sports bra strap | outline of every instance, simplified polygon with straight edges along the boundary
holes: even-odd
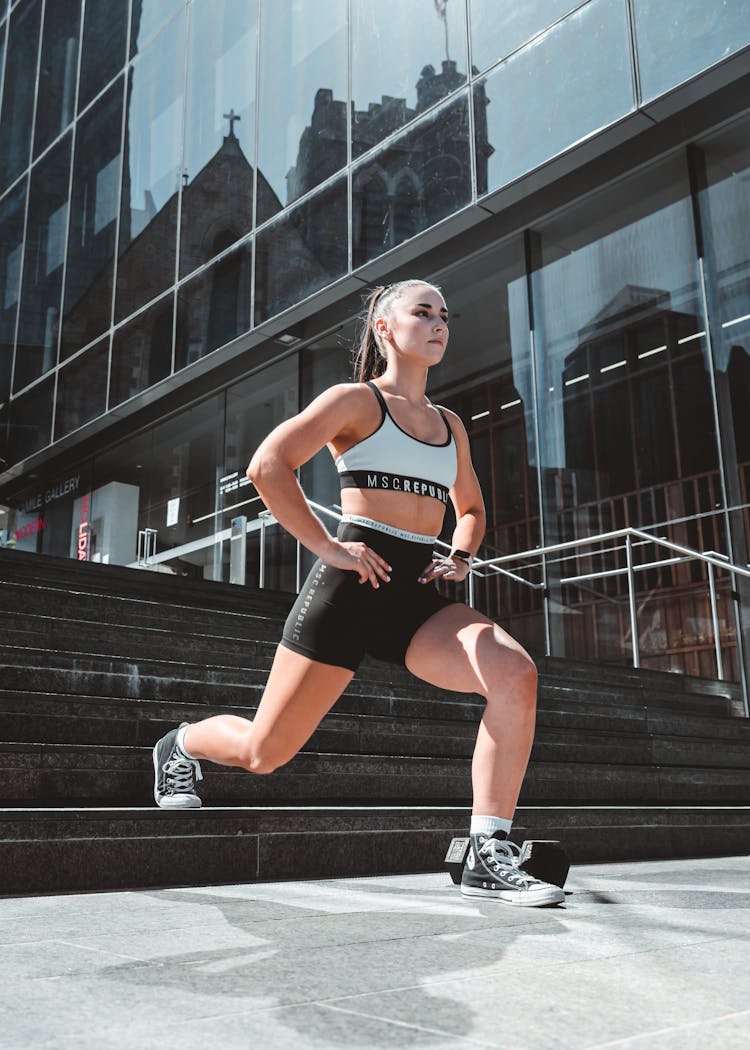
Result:
[[[381,391],[373,381],[369,380],[364,384],[372,389],[380,405],[383,415],[391,415]],[[436,408],[445,423],[449,441],[452,436],[452,428],[442,408],[430,402],[431,406]]]
[[[388,414],[389,414],[384,397],[374,382],[370,381],[366,381],[366,385],[373,391],[380,405],[383,418]]]

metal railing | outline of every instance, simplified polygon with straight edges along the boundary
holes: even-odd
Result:
[[[501,556],[477,560],[473,563],[469,583],[468,603],[473,606],[477,579],[488,579],[494,574],[501,574],[522,585],[543,592],[547,656],[551,654],[549,565],[556,560],[554,556],[573,551],[580,554],[581,549],[624,541],[618,545],[592,552],[593,557],[625,551],[626,566],[564,576],[555,577],[555,586],[575,585],[622,576],[627,576],[627,594],[633,667],[641,666],[639,643],[636,574],[660,569],[666,566],[695,561],[703,563],[706,567],[718,680],[724,680],[725,676],[722,654],[716,579],[716,570],[750,580],[750,566],[741,566],[730,562],[727,556],[713,551],[701,552],[633,527],[621,529]],[[633,549],[649,545],[662,548],[677,556],[636,563]],[[535,568],[541,570],[543,580],[535,582],[506,567],[521,562],[523,569]],[[746,679],[743,671],[741,654],[737,654],[746,716],[750,715]],[[740,597],[732,586],[732,601],[739,607]],[[736,615],[735,624],[741,622]]]
[[[730,563],[727,556],[713,551],[702,552],[634,527],[620,529],[505,555],[475,559],[466,581],[467,604],[475,608],[478,583],[500,575],[543,594],[546,655],[552,655],[549,569],[553,562],[571,560],[560,555],[578,555],[583,550],[601,545],[610,545],[589,555],[601,557],[625,552],[625,565],[593,572],[554,576],[554,586],[577,585],[627,576],[627,599],[633,667],[641,667],[636,588],[636,578],[638,574],[692,561],[700,562],[706,566],[717,678],[725,681],[718,603],[716,571],[750,580],[750,567]],[[138,558],[134,566],[150,567],[232,538],[232,530],[228,529],[158,554],[155,549],[156,531],[148,529],[139,534]],[[262,510],[256,519],[242,521],[244,534],[259,533],[258,585],[264,589],[267,578],[267,531],[280,523],[269,510]],[[634,551],[651,544],[669,552],[671,556],[636,563]],[[735,638],[745,714],[750,717],[747,686],[739,639]],[[342,519],[341,507],[327,507],[307,498],[311,510],[336,522]],[[296,539],[295,587],[298,592],[302,581],[302,544]],[[739,609],[740,599],[733,583],[732,599],[735,604],[735,626],[740,624]],[[543,578],[538,582],[528,579],[521,572],[539,569]],[[450,544],[437,540],[435,547],[450,551]]]

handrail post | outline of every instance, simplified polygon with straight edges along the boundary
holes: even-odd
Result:
[[[258,516],[260,521],[259,550],[259,588],[262,589],[265,587],[265,562],[266,540],[266,532],[268,512],[260,512]]]
[[[632,542],[631,534],[626,535],[626,544],[628,579],[628,590],[633,660],[633,665],[636,669],[640,666],[640,662],[637,619],[637,612],[634,581]]]
[[[717,603],[717,598],[714,565],[710,562],[706,562],[707,566],[710,594],[711,608],[714,638],[718,680],[723,681],[724,677],[723,662],[722,658],[720,632]]]
[[[468,605],[470,608],[474,608],[475,595],[474,586],[474,572],[470,569],[467,577]]]

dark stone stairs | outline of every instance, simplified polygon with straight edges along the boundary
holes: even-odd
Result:
[[[253,717],[292,596],[0,550],[0,894],[437,870],[452,836],[466,833],[470,801],[470,760],[482,703],[476,696],[444,692],[416,680],[403,670],[368,660],[299,756],[272,776],[257,777],[204,762],[203,810],[184,813],[161,812],[152,802],[151,746],[169,727],[224,711]],[[561,838],[574,861],[740,853],[750,850],[750,723],[741,717],[737,686],[681,676],[542,659],[537,736],[514,827],[518,837]]]

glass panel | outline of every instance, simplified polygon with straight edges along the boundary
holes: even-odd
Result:
[[[58,379],[55,436],[56,440],[102,414],[106,408],[107,380],[109,348],[109,339],[105,339],[77,357],[60,371]]]
[[[661,0],[633,0],[639,69],[643,101],[648,101],[667,91],[750,44],[750,0],[729,0],[719,4],[707,3],[703,0],[684,0],[678,5],[666,3]]]
[[[722,501],[705,330],[686,171],[682,154],[609,189],[547,224],[541,232],[540,265],[532,277],[538,354],[539,404],[546,540],[548,544],[621,528],[659,526],[659,535],[697,550],[724,549],[720,516],[713,516]],[[625,566],[624,552],[617,543],[613,554],[593,557],[586,548],[574,557],[549,562],[553,655],[626,662],[632,660],[626,575],[565,585],[559,579]],[[641,663],[645,666],[699,673],[699,649],[712,650],[711,634],[699,645],[685,625],[696,620],[696,603],[708,617],[706,580],[697,562],[636,574]],[[637,547],[636,560],[652,561],[664,552]]]
[[[73,119],[74,112],[78,51],[81,0],[58,0],[53,4],[47,3],[45,10],[35,129],[34,152],[35,157],[60,134]]]
[[[467,97],[463,96],[423,120],[377,155],[360,164],[353,172],[353,265],[357,267],[413,236],[469,203],[471,199],[471,180]]]
[[[169,19],[185,7],[186,0],[133,0],[132,7],[130,57],[134,57],[137,52],[142,50],[156,31]]]
[[[146,503],[149,526],[157,530],[156,544],[158,553],[180,547],[221,529],[220,516],[215,513],[221,505],[220,480],[223,474],[223,451],[225,396],[222,392],[154,428],[152,449],[149,459],[149,495]],[[193,552],[183,553],[168,562],[169,569],[176,574],[216,580],[228,579],[229,543],[222,545],[212,545]],[[227,558],[226,575],[223,571],[222,552]]]
[[[304,407],[325,390],[338,383],[351,381],[353,375],[352,354],[357,335],[355,322],[305,348],[300,353],[300,369],[302,389],[301,403]],[[307,497],[323,506],[335,508],[340,512],[340,488],[339,477],[328,449],[324,448],[300,468],[300,478],[303,489]],[[313,565],[315,558],[310,551],[303,548],[301,553],[303,578]],[[334,519],[320,515],[331,532],[335,532],[336,524]]]
[[[488,126],[487,135],[491,149],[488,164],[488,189],[495,189],[507,184],[629,112],[634,105],[626,0],[594,0],[514,55],[475,87],[476,101]],[[478,167],[488,162],[479,149]]]
[[[222,514],[215,519],[227,528],[235,514],[244,514],[250,519],[255,519],[264,506],[245,477],[245,470],[254,451],[269,432],[279,424],[299,411],[298,355],[291,355],[237,384],[227,390],[226,445],[225,474],[221,497]],[[296,591],[296,542],[280,525],[273,525],[267,530],[266,543],[265,586],[292,592]],[[259,534],[256,530],[247,536],[247,585],[258,586],[260,561]]]
[[[65,358],[94,340],[109,328],[111,321],[113,264],[119,198],[121,131],[123,84],[120,79],[80,121],[77,128],[65,288],[61,357]]]
[[[0,192],[28,166],[33,112],[41,6],[40,0],[29,0],[17,7],[10,17],[7,58],[0,115]]]
[[[50,443],[53,405],[54,376],[33,387],[29,392],[10,402],[9,426],[9,464],[19,462]]]
[[[134,396],[167,376],[171,372],[172,354],[173,298],[172,293],[127,323],[114,333],[110,385],[110,408]]]
[[[347,181],[344,177],[288,213],[258,234],[256,243],[255,300],[255,323],[260,322],[301,300],[347,272],[348,264]]]
[[[434,6],[428,2],[404,4],[401,0],[381,0],[377,4],[366,0],[356,0],[352,10],[352,85],[353,97],[352,156],[357,157],[466,83],[467,60],[465,7],[463,3],[436,0]],[[398,42],[394,47],[394,29],[397,25]]]
[[[37,164],[31,174],[29,212],[28,216],[16,358],[13,385],[16,392],[56,365],[68,205],[68,195],[72,137],[70,133]]]
[[[476,71],[480,72],[517,50],[562,17],[581,4],[581,0],[525,0],[521,2],[498,4],[496,0],[470,0],[472,62]]]
[[[487,529],[480,555],[487,558],[534,548],[540,541],[537,465],[534,437],[534,397],[531,364],[529,321],[522,240],[497,246],[437,277],[449,308],[451,334],[446,356],[439,365],[430,369],[427,389],[430,399],[455,411],[463,421],[469,435],[474,466],[481,485],[487,513]],[[538,655],[546,651],[541,591],[492,572],[475,583],[476,604]],[[442,537],[449,542],[455,521],[450,507]],[[540,573],[528,571],[520,574],[536,583]],[[462,586],[456,595],[463,600],[465,593]]]
[[[259,136],[257,222],[264,221],[345,165],[347,160],[347,0],[328,0],[323,4],[311,4],[303,0],[275,0],[274,4],[263,3],[261,13],[260,132]]]
[[[133,563],[136,559],[138,531],[150,526],[148,512],[150,493],[150,465],[152,461],[153,431],[149,429],[96,456],[93,463],[90,490],[83,494],[88,496],[88,509],[91,532],[89,560],[126,565]],[[80,518],[84,508],[78,504],[75,517]]]
[[[177,327],[175,369],[178,370],[194,362],[251,328],[252,244],[245,244],[228,254],[197,277],[179,288],[177,296]]]
[[[194,0],[190,8],[190,37],[183,176],[180,260],[181,276],[204,264],[225,247],[237,241],[252,228],[254,163],[255,159],[257,11],[257,0]]]
[[[79,112],[119,73],[125,63],[127,30],[128,3],[112,4],[111,0],[86,0],[84,22],[78,105]]]
[[[33,479],[28,486],[13,495],[5,520],[0,510],[0,546],[6,545],[21,550],[69,557],[73,535],[72,520],[73,505],[76,498],[87,491],[89,481],[87,464],[78,464],[62,473],[43,471],[30,475]],[[76,547],[80,520],[75,525]]]
[[[706,140],[702,147],[705,166],[704,189],[699,195],[704,240],[716,388],[725,462],[729,505],[739,508],[729,514],[733,560],[744,565],[750,561],[750,403],[750,248],[746,234],[750,224],[750,121],[746,118]],[[750,654],[750,582],[737,575],[733,584],[740,596],[746,652]],[[731,641],[732,614],[727,606],[722,611],[722,635]]]
[[[185,21],[183,17],[174,20],[132,65],[129,77],[118,254],[118,271],[114,321],[121,320],[152,299],[174,282],[181,133]]]
[[[25,182],[0,201],[0,404],[6,400],[10,391],[13,351],[22,263],[24,215],[26,199],[26,187]]]

